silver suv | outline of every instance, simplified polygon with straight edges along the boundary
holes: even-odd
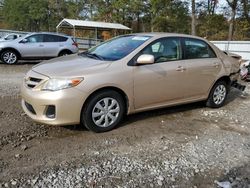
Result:
[[[0,54],[1,60],[5,63],[9,64],[13,64],[17,63],[19,59],[31,60],[38,59],[47,59],[55,57],[60,56],[66,55],[78,52],[78,46],[72,37],[51,33],[32,33],[14,40],[0,43]]]

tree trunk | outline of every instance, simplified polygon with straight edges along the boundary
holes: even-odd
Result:
[[[137,16],[137,32],[140,32],[140,13],[138,11]]]
[[[229,28],[229,32],[228,39],[230,42],[233,38],[234,28],[235,23],[235,19],[237,8],[238,0],[231,0],[233,1],[226,0],[229,6],[231,7],[232,11],[230,23]]]
[[[234,30],[235,20],[236,10],[235,10],[233,11],[232,12],[232,16],[230,22],[229,29],[229,33],[228,40],[231,41],[233,40],[233,36]]]
[[[192,20],[191,29],[191,33],[192,35],[196,35],[196,23],[195,8],[195,0],[192,0]]]

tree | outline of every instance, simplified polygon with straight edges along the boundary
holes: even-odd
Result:
[[[221,14],[216,14],[210,15],[204,14],[200,14],[198,19],[197,30],[197,35],[208,39],[209,40],[227,40],[228,34],[228,22],[226,18]]]
[[[196,11],[195,6],[195,0],[192,0],[192,18],[191,29],[191,33],[192,35],[196,35],[196,20],[195,9]]]
[[[243,10],[243,15],[250,25],[250,15],[249,17],[250,11],[250,4],[249,0],[242,0]]]
[[[239,0],[226,0],[231,9],[231,17],[229,27],[229,32],[228,39],[230,42],[233,38],[233,35],[235,23],[236,12],[237,10]]]
[[[172,32],[183,33],[188,33],[189,31],[189,26],[190,22],[189,21],[190,19],[188,15],[188,5],[185,3],[181,1],[163,0],[151,0],[151,17],[152,21],[151,23],[152,31]]]
[[[209,15],[214,15],[216,6],[218,2],[218,0],[208,0],[207,3],[207,11]]]

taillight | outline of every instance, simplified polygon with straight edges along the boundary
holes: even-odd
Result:
[[[77,42],[73,42],[72,45],[78,48],[78,43]]]

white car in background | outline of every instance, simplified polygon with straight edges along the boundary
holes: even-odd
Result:
[[[15,40],[16,39],[22,36],[23,35],[17,34],[11,33],[13,34],[8,34],[0,38],[0,42],[5,41]]]
[[[25,60],[37,60],[48,59],[60,56],[77,53],[78,51],[78,45],[71,36],[61,35],[62,34],[50,33],[41,32],[35,33],[28,34],[24,36],[11,41],[0,42],[0,53],[1,61],[7,64],[16,64],[20,59]]]

